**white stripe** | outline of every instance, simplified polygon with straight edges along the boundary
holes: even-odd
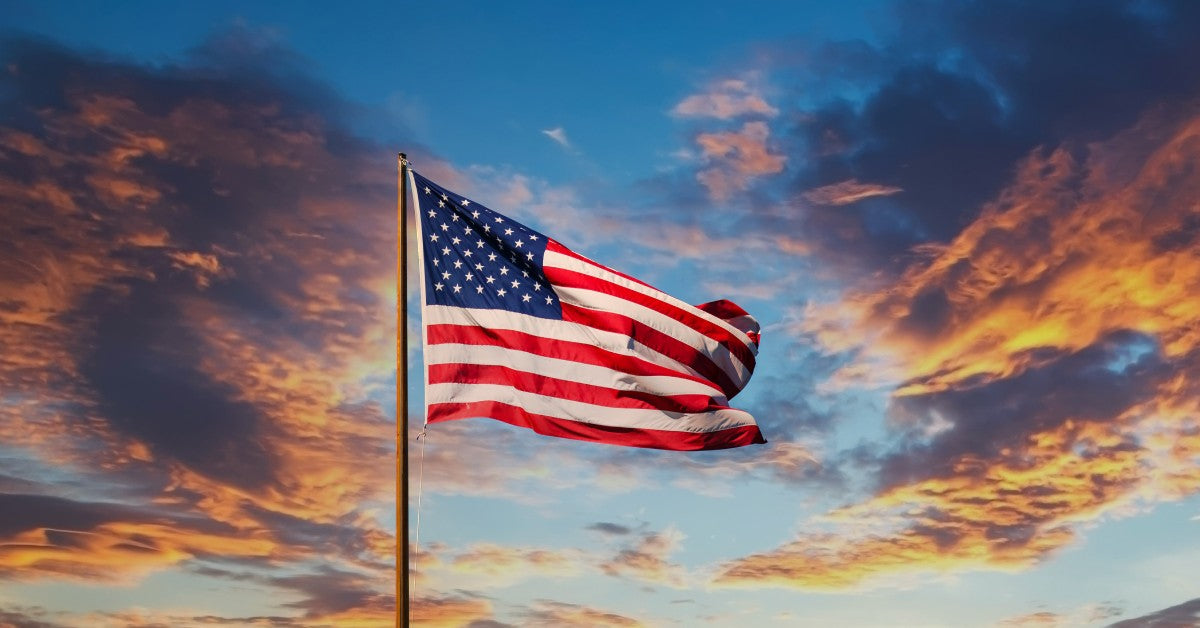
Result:
[[[435,384],[428,387],[426,393],[427,403],[468,403],[482,401],[496,401],[519,407],[529,412],[582,423],[615,427],[697,433],[709,433],[744,426],[755,425],[753,418],[746,412],[729,407],[703,413],[674,413],[651,409],[613,408],[520,391],[508,386],[475,384]]]
[[[754,354],[757,354],[757,347],[744,332],[729,324],[724,320],[670,295],[619,275],[603,266],[593,262],[586,262],[577,258],[552,251],[547,249],[543,256],[543,265],[581,273],[621,286],[684,310],[696,316],[709,321],[727,331],[736,338]]]
[[[751,371],[724,345],[678,320],[650,308],[615,296],[583,288],[557,286],[553,287],[563,302],[598,311],[623,314],[681,341],[690,346],[703,349],[702,353],[709,358],[729,376],[739,389],[745,386],[751,375]]]
[[[668,369],[705,378],[697,372],[686,365],[639,343],[625,335],[601,330],[577,323],[543,318],[505,310],[437,305],[425,305],[422,310],[423,326],[438,324],[467,325],[490,329],[518,331],[554,340],[583,343],[623,355],[631,355]]]
[[[422,313],[425,311],[426,297],[425,265],[423,240],[424,240],[421,216],[421,197],[418,193],[415,180],[414,172],[410,166],[407,170],[408,178],[406,183],[409,187],[408,204],[415,208],[415,216],[416,246],[418,262],[418,268],[419,302]],[[427,350],[428,346],[425,325],[421,325],[421,345],[423,353]],[[428,363],[424,362],[422,366],[423,383],[426,389],[429,385],[428,368]],[[398,360],[408,360],[406,341],[398,349],[404,354],[396,356]],[[408,294],[398,295],[398,307],[407,307]],[[426,400],[423,414],[424,424],[428,426],[428,401]],[[407,256],[400,272],[407,272]],[[398,330],[406,340],[408,330]],[[400,219],[407,220],[408,207],[404,207],[405,216]],[[404,251],[408,248],[405,241]],[[402,411],[408,413],[407,407]]]
[[[548,357],[506,347],[464,344],[435,344],[428,348],[425,357],[427,365],[451,364],[498,365],[541,376],[623,391],[638,391],[660,396],[687,395],[701,395],[713,398],[715,402],[723,405],[726,401],[723,392],[716,388],[693,380],[677,377],[654,375],[635,375],[601,366]]]

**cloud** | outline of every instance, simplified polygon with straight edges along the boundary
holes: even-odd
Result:
[[[1200,597],[1163,609],[1134,618],[1128,619],[1111,624],[1109,628],[1169,628],[1177,626],[1185,626],[1194,625],[1200,618]]]
[[[747,80],[729,79],[711,85],[706,92],[690,95],[676,105],[672,110],[672,114],[679,117],[717,118],[723,120],[749,115],[772,117],[778,114],[778,110],[767,103],[758,89]]]
[[[3,496],[22,513],[0,528],[0,578],[128,582],[162,570],[212,559],[237,561],[254,570],[285,565],[301,573],[372,573],[392,560],[393,535],[380,523],[377,505],[389,501],[394,480],[386,474],[362,474],[363,465],[391,469],[393,427],[377,398],[390,393],[393,279],[391,214],[362,211],[394,202],[394,170],[377,160],[378,147],[349,133],[341,104],[326,88],[288,71],[287,55],[268,48],[225,56],[245,32],[210,43],[176,66],[145,67],[27,39],[4,39],[0,139],[0,230],[11,247],[0,258],[0,345],[0,385],[7,393],[0,411],[0,473],[11,486],[44,493]],[[376,579],[362,580],[361,608],[309,607],[327,617],[377,614],[389,588]]]
[[[447,596],[445,597],[418,597],[411,600],[410,617],[414,625],[427,626],[434,628],[455,628],[489,620],[492,616],[492,606],[489,600],[464,596]]]
[[[607,522],[598,522],[587,526],[586,529],[599,532],[605,535],[612,536],[622,536],[630,534],[633,530],[629,527]]]
[[[711,198],[718,201],[728,200],[737,192],[746,190],[754,178],[781,172],[787,160],[785,155],[775,152],[767,145],[770,132],[765,122],[747,122],[737,131],[702,133],[696,137],[696,142],[700,147],[704,161],[710,166],[696,174],[696,179],[705,186]]]
[[[880,196],[887,196],[904,191],[898,187],[866,183],[861,183],[853,179],[844,181],[815,188],[804,192],[802,196],[807,200],[818,205],[833,205],[837,206],[850,204],[868,198]]]
[[[571,149],[572,145],[568,139],[565,130],[560,126],[552,129],[542,130],[541,132],[566,149]]]
[[[802,534],[779,548],[727,563],[715,579],[726,586],[759,583],[832,590],[887,584],[895,574],[975,569],[1023,570],[1076,541],[1082,525],[1100,518],[1125,516],[1142,506],[1200,492],[1197,474],[1187,469],[1198,457],[1194,416],[1200,405],[1200,313],[1186,296],[1200,288],[1200,263],[1183,251],[1196,248],[1196,180],[1188,174],[1197,154],[1200,121],[1190,109],[1163,108],[1081,154],[1062,149],[1034,151],[1017,169],[1012,182],[953,241],[926,249],[925,258],[908,266],[895,280],[852,295],[839,307],[840,332],[817,319],[805,328],[830,351],[855,356],[841,374],[853,385],[860,368],[886,364],[894,389],[888,410],[888,447],[871,460],[877,475],[876,493],[865,500],[836,509],[805,526],[823,531]]]
[[[600,565],[601,570],[608,575],[618,577],[631,577],[639,581],[680,588],[685,586],[686,574],[682,567],[667,561],[669,556],[680,548],[685,535],[675,527],[670,526],[660,531],[645,534],[632,546],[621,550],[616,556]]]
[[[621,615],[587,606],[546,600],[539,600],[521,613],[523,620],[522,625],[533,627],[557,628],[584,627],[636,627],[645,625],[641,621]]]

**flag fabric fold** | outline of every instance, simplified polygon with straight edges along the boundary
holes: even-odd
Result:
[[[752,416],[727,404],[747,384],[754,369],[760,330],[754,318],[732,302],[721,300],[695,307],[567,249],[561,243],[410,171],[408,183],[416,217],[420,270],[427,423],[477,417],[496,419],[546,435],[627,446],[675,450],[721,449],[766,442]]]

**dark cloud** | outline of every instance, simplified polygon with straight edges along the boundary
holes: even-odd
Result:
[[[7,628],[65,628],[65,624],[50,622],[43,619],[46,614],[45,610],[37,607],[17,607],[6,609],[0,609],[0,626]]]
[[[903,447],[882,459],[881,481],[888,486],[929,478],[970,472],[959,465],[965,456],[986,461],[1021,457],[1030,435],[1056,431],[1069,421],[1078,428],[1087,423],[1104,423],[1120,417],[1128,408],[1157,396],[1158,386],[1176,371],[1149,336],[1132,332],[1117,332],[1078,352],[1058,355],[1053,350],[1039,360],[1043,364],[1010,378],[934,393],[893,398],[889,412]],[[1136,441],[1131,440],[1119,446],[1137,448]]]
[[[0,519],[0,538],[7,538],[19,533],[40,528],[49,528],[67,530],[90,530],[103,523],[122,520],[146,520],[146,516],[120,504],[82,502],[45,495],[0,494],[0,512],[5,513]]]
[[[605,522],[597,522],[586,527],[586,529],[602,533],[606,535],[617,536],[627,535],[633,532],[632,528],[613,523]]]
[[[1128,619],[1111,624],[1108,628],[1185,628],[1200,625],[1200,597],[1180,604],[1134,618]]]
[[[793,122],[785,132],[792,178],[787,196],[800,200],[808,191],[849,181],[901,189],[899,193],[842,206],[797,202],[789,216],[759,215],[750,220],[772,230],[801,234],[815,251],[857,279],[865,271],[893,271],[915,244],[950,239],[979,214],[980,208],[1010,180],[1015,161],[1037,147],[1071,142],[1082,145],[1127,128],[1150,107],[1194,98],[1200,91],[1200,44],[1193,35],[1200,26],[1200,10],[1188,2],[1077,2],[1047,3],[925,2],[898,5],[895,34],[874,46],[861,42],[837,42],[811,50],[792,66],[793,51],[779,50],[776,71],[782,78],[793,74],[801,101],[832,90],[833,95],[809,110],[779,117]]]
[[[196,368],[201,356],[194,353],[200,342],[188,329],[178,324],[184,315],[163,285],[138,282],[115,304],[92,308],[91,313],[96,319],[91,354],[83,359],[80,372],[98,396],[99,408],[115,429],[148,444],[154,452],[177,459],[209,476],[245,488],[261,487],[273,480],[271,454],[263,445],[263,417],[253,405],[236,399],[238,390],[216,381]]]
[[[285,607],[302,609],[307,617],[322,617],[355,610],[372,609],[387,611],[394,608],[394,601],[390,595],[382,594],[373,578],[361,574],[325,567],[313,573],[294,576],[270,578],[265,581],[278,587],[295,591],[305,596],[301,601],[286,603]]]
[[[390,615],[390,584],[340,568],[376,570],[391,559],[394,542],[365,504],[392,492],[388,473],[363,474],[362,468],[392,468],[392,429],[379,404],[367,399],[362,378],[388,365],[389,293],[394,268],[394,211],[395,185],[394,154],[354,133],[361,111],[303,72],[306,63],[261,34],[237,29],[217,36],[179,61],[145,65],[26,37],[0,39],[0,234],[8,245],[0,259],[0,385],[14,402],[0,409],[0,487],[0,541],[12,548],[0,565],[2,579],[54,578],[103,583],[188,564],[213,577],[272,585],[309,595],[295,606],[312,622],[369,621]],[[290,625],[288,618],[150,617],[124,623]],[[263,575],[285,564],[300,574],[271,583]],[[81,493],[114,502],[85,502],[59,497]],[[230,572],[209,563],[233,564],[246,571]],[[53,472],[52,484],[31,474]]]

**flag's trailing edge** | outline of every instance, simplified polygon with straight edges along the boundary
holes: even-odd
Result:
[[[573,252],[552,239],[410,171],[410,194],[416,214],[419,245],[427,423],[486,416],[546,435],[628,446],[676,450],[722,449],[765,442],[752,416],[727,404],[750,380],[758,347],[759,327],[755,319],[729,300],[693,306]]]

